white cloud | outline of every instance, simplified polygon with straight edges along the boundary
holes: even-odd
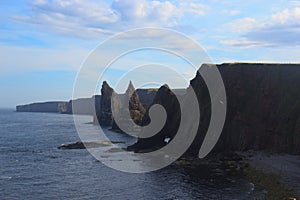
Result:
[[[235,16],[240,14],[241,12],[238,10],[231,10],[225,9],[221,12],[223,13],[231,16]]]
[[[240,11],[238,10],[232,10],[228,13],[232,16],[234,16],[240,14]]]
[[[179,6],[179,11],[183,16],[186,12],[187,13],[197,16],[204,16],[209,9],[210,8],[206,5],[201,4],[192,2],[183,2],[185,3],[180,3]]]
[[[238,47],[248,48],[264,46],[271,46],[271,44],[265,43],[264,42],[252,41],[246,38],[239,38],[241,39],[231,40],[221,40],[220,43],[224,45],[228,45]]]
[[[177,11],[177,9],[173,4],[168,1],[164,2],[154,1],[139,0],[141,1],[125,0],[115,0],[112,5],[112,7],[119,15],[122,21],[135,22],[137,21],[142,22],[157,22],[162,23],[167,22],[170,18],[175,16]]]
[[[252,18],[247,18],[239,19],[225,25],[232,31],[235,32],[241,32],[241,38],[237,39],[229,40],[225,40],[221,41],[222,44],[241,47],[248,47],[267,46],[271,47],[278,46],[300,46],[300,6],[295,8],[288,8],[281,11],[275,13],[268,17],[263,21],[258,19]]]
[[[277,23],[282,24],[295,23],[299,23],[300,19],[300,7],[297,7],[293,9],[286,9],[273,15],[272,16],[272,23],[276,24]]]
[[[209,8],[203,4],[195,3],[183,3],[175,4],[169,1],[145,0],[115,0],[110,4],[103,0],[87,0],[83,1],[79,0],[54,0],[50,1],[40,0],[36,0],[31,5],[32,12],[27,15],[17,16],[11,17],[16,20],[41,26],[45,29],[56,33],[81,37],[98,37],[104,34],[110,34],[124,30],[129,28],[133,28],[149,26],[164,27],[178,27],[183,24],[178,25],[178,20],[188,14],[198,17],[203,16]]]
[[[229,26],[232,31],[239,32],[243,32],[248,31],[252,29],[257,26],[257,20],[253,18],[248,17],[246,18],[238,19],[231,22],[226,25]]]

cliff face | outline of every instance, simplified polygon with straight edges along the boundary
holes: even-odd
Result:
[[[43,112],[58,113],[60,112],[60,108],[62,105],[68,103],[66,102],[45,102],[41,103],[35,103],[24,105],[22,105],[16,106],[16,111],[19,112]]]
[[[295,154],[300,154],[300,65],[278,64],[249,64],[238,63],[234,64],[224,64],[215,66],[220,72],[224,82],[227,98],[227,111],[225,124],[220,138],[213,151],[242,150],[255,149],[260,150],[264,149]],[[194,90],[198,99],[201,116],[197,136],[186,154],[197,155],[206,133],[210,121],[211,111],[211,102],[207,87],[201,76],[198,73],[195,78],[191,81],[191,86]],[[179,108],[174,105],[173,97],[169,95],[169,91],[165,89],[160,89],[155,98],[154,102],[160,103],[166,108],[169,118],[169,112],[172,115],[169,122],[165,125],[171,124],[173,125],[161,131],[155,140],[144,140],[139,139],[138,142],[129,148],[135,150],[154,147],[159,143],[163,142],[164,138],[176,133],[180,119],[180,115]],[[147,141],[147,145],[143,144]]]
[[[220,139],[215,149],[223,150],[230,149],[236,150],[259,149],[268,149],[281,152],[286,152],[296,154],[300,154],[300,129],[299,131],[300,121],[300,65],[276,64],[225,64],[217,66],[223,78],[227,95],[227,113],[225,125]]]
[[[96,95],[90,98],[83,98],[67,101],[69,102],[65,101],[60,102],[60,101],[51,102],[33,103],[32,104],[22,105],[16,106],[16,111],[19,112],[48,112],[66,114],[73,114],[90,115],[94,115],[95,113],[95,108],[98,112],[100,108],[100,95]],[[74,111],[73,106],[77,107]]]
[[[111,126],[113,121],[112,116],[111,105],[111,101],[112,95],[114,91],[108,84],[105,80],[102,85],[101,91],[101,95],[100,108],[98,112],[96,112],[96,119],[94,116],[94,123],[97,124],[99,123],[100,125],[107,126]]]
[[[75,114],[90,115],[94,115],[95,113],[95,108],[98,112],[100,108],[101,95],[95,95],[90,98],[81,98],[68,101],[70,102],[63,103],[59,105],[59,109],[60,113],[65,114]],[[72,108],[75,107],[75,109]]]

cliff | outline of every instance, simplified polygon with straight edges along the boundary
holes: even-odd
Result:
[[[68,101],[70,102],[61,103],[59,106],[59,112],[63,114],[75,114],[90,115],[94,115],[95,113],[95,108],[96,110],[96,111],[100,109],[101,96],[99,95],[95,95],[90,98],[81,98]],[[74,111],[73,107],[77,107],[76,108]]]
[[[300,64],[295,64],[227,63],[229,64],[212,65],[209,67],[218,69],[224,82],[227,98],[227,108],[226,119],[222,133],[213,151],[220,152],[231,150],[237,150],[242,151],[251,149],[258,150],[269,150],[279,152],[283,152],[300,155]],[[51,102],[39,103],[17,106],[16,110],[19,112],[42,112],[73,113],[72,104],[79,105],[80,109],[77,114],[93,114],[93,106],[96,106],[96,115],[94,118],[95,124],[98,120],[100,125],[111,126],[117,130],[118,128],[113,122],[112,116],[111,101],[115,107],[121,106],[120,100],[132,93],[130,97],[129,105],[131,118],[138,124],[145,125],[150,122],[148,114],[150,105],[156,104],[160,104],[164,106],[167,114],[167,120],[162,130],[156,135],[150,138],[142,139],[138,139],[137,143],[128,147],[129,150],[142,151],[158,148],[166,145],[167,141],[175,137],[181,118],[180,107],[178,101],[174,93],[180,93],[180,97],[184,104],[187,104],[189,98],[185,91],[193,89],[197,95],[201,116],[199,122],[199,126],[195,140],[189,149],[186,153],[190,155],[197,155],[207,131],[210,122],[211,114],[211,99],[206,84],[201,76],[198,72],[195,77],[190,83],[190,87],[186,89],[180,89],[170,90],[166,84],[159,89],[137,89],[136,91],[131,83],[129,86],[126,93],[118,96],[119,99],[112,99],[114,91],[107,82],[103,82],[101,94],[88,98],[73,100],[66,102]],[[187,122],[193,124],[193,118]],[[188,128],[185,132],[189,132]]]
[[[89,98],[81,98],[73,100],[68,101],[59,101],[49,102],[35,103],[24,105],[20,105],[16,106],[16,111],[19,112],[43,112],[47,113],[49,112],[53,113],[70,114],[95,115],[94,114],[94,109],[99,110],[100,102],[100,95],[94,95],[93,97]],[[75,106],[76,107],[76,111],[74,111],[73,106]]]
[[[95,95],[89,98],[81,98],[68,101],[61,101],[45,102],[28,104],[24,105],[20,105],[16,106],[16,112],[46,112],[66,114],[75,114],[90,115],[94,116],[94,123],[98,124],[97,119],[101,121],[102,125],[108,126],[112,125],[111,108],[111,96],[113,89],[109,86],[107,82],[104,82],[102,90],[102,94],[105,96],[99,95]],[[134,93],[132,100],[132,102],[135,101],[136,106],[145,108],[150,105],[158,89],[137,89]],[[121,98],[123,96],[127,94],[120,94]],[[101,103],[101,99],[103,99],[103,103]],[[73,109],[74,106],[77,109]],[[137,108],[132,110],[138,110]]]
[[[285,152],[295,154],[300,154],[300,69],[300,65],[284,64],[223,64],[217,66],[223,78],[227,95],[227,115],[223,131],[220,139],[215,149],[218,150],[241,150],[256,149],[258,150],[267,149],[280,152]],[[196,85],[192,83],[193,87],[196,88]]]
[[[260,150],[269,150],[294,154],[300,154],[300,65],[292,64],[256,64],[235,63],[231,64],[212,65],[211,67],[217,67],[223,79],[227,97],[227,109],[225,125],[217,144],[214,148],[216,152],[232,150],[237,150],[242,151],[251,149]],[[190,155],[197,155],[206,133],[210,121],[211,113],[211,100],[205,83],[198,72],[195,78],[189,83],[197,95],[201,116],[198,131],[195,140],[187,152]],[[159,102],[163,99],[162,105],[166,108],[169,118],[169,113],[174,114],[166,124],[169,129],[163,129],[155,140],[148,139],[146,144],[144,140],[139,139],[137,143],[129,147],[129,150],[134,150],[138,151],[142,149],[154,147],[163,142],[166,137],[170,137],[170,131],[173,135],[177,130],[177,126],[180,122],[180,112],[178,107],[174,103],[173,97],[167,89],[161,89],[157,93],[154,102]],[[168,124],[174,124],[170,128]],[[184,94],[182,98],[186,98]],[[169,107],[172,107],[171,111]]]
[[[58,102],[54,101],[56,102],[49,102],[35,103],[24,105],[20,105],[16,106],[16,111],[19,112],[42,112],[59,113],[60,111],[60,107],[68,102]]]

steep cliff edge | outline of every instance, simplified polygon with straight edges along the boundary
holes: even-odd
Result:
[[[238,150],[242,151],[250,149],[263,150],[261,149],[272,150],[278,152],[285,152],[295,154],[300,154],[300,65],[292,64],[256,64],[235,63],[231,64],[212,65],[211,67],[217,67],[223,79],[227,97],[227,111],[225,124],[220,138],[214,149],[216,151]],[[210,121],[211,111],[211,102],[207,87],[199,73],[196,76],[191,82],[191,86],[194,90],[198,99],[201,116],[199,123],[199,127],[196,138],[186,154],[197,155],[206,133]],[[167,103],[171,105],[173,101],[172,97],[165,97],[169,92],[166,90],[160,90],[156,96],[154,102],[158,99],[165,99],[162,105],[166,107],[167,113],[171,112],[174,116],[170,119],[173,126],[168,128],[168,130],[162,130],[159,134],[159,139],[148,142],[144,146],[142,140],[138,140],[138,142],[129,148],[138,151],[138,148],[149,148],[163,142],[164,138],[172,134],[176,133],[180,119],[180,114],[178,106],[172,106],[173,111],[168,111]]]
[[[220,139],[216,147],[217,150],[224,150],[228,149],[237,150],[257,149],[258,150],[265,149],[296,154],[300,154],[300,132],[299,128],[300,124],[300,65],[284,64],[223,64],[217,66],[222,76],[227,94],[227,113],[224,128]]]

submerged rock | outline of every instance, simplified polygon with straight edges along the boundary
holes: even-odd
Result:
[[[124,143],[122,142],[113,142],[109,141],[97,142],[84,142],[78,141],[78,142],[67,144],[63,144],[60,146],[56,148],[61,149],[81,149],[92,148],[96,148],[106,146],[110,146],[114,144],[120,143]]]

